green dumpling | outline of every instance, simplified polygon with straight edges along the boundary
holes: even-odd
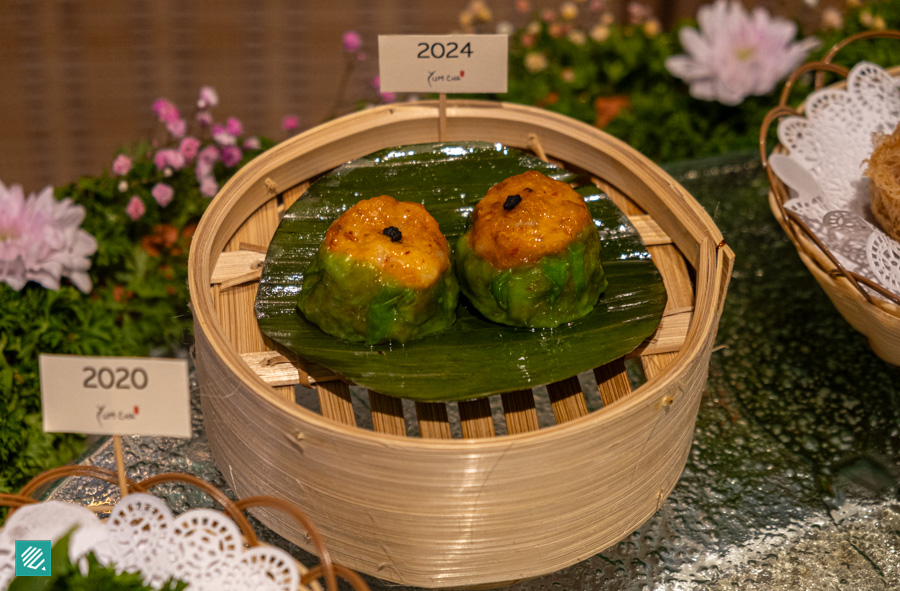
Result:
[[[388,341],[407,342],[444,329],[453,324],[458,300],[458,285],[450,262],[449,247],[435,220],[419,203],[399,202],[387,195],[361,201],[345,212],[329,227],[324,240],[306,273],[298,300],[298,307],[305,317],[325,332],[348,341],[372,344]]]
[[[592,311],[607,284],[599,258],[600,246],[599,233],[581,196],[568,185],[535,171],[529,171],[500,182],[490,189],[474,210],[467,232],[459,238],[456,250],[456,266],[460,288],[479,312],[492,321],[513,326],[549,328],[581,318]]]

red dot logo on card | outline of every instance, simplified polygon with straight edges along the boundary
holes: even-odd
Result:
[[[465,76],[465,71],[463,70],[460,71],[460,76],[461,78]]]
[[[135,416],[139,414],[139,406],[135,405],[133,411]]]

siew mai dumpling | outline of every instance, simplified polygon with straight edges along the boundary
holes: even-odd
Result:
[[[420,203],[400,202],[389,196],[380,196],[360,201],[346,211],[331,224],[305,276],[298,299],[298,307],[306,318],[328,334],[350,341],[371,344],[388,341],[407,342],[447,328],[455,322],[458,297],[458,285],[452,268],[448,243],[434,219]]]
[[[591,312],[607,284],[599,258],[600,246],[599,233],[582,197],[566,183],[554,180],[536,171],[529,171],[500,182],[489,190],[473,211],[467,231],[457,242],[456,265],[460,288],[479,312],[491,321],[514,326],[549,328],[580,318]]]

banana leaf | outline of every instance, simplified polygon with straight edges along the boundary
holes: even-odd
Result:
[[[461,296],[456,323],[445,331],[402,345],[389,343],[372,346],[347,342],[326,334],[299,314],[296,301],[305,272],[332,221],[359,200],[386,194],[402,201],[419,201],[435,217],[451,246],[465,229],[469,213],[492,185],[510,176],[535,169],[557,179],[572,182],[576,175],[515,149],[487,142],[455,142],[404,146],[383,150],[340,166],[313,183],[304,195],[288,209],[269,246],[256,301],[256,314],[263,334],[309,361],[317,362],[354,383],[385,394],[420,401],[465,400],[562,380],[626,355],[656,330],[667,298],[661,277],[633,226],[616,206],[594,185],[579,188],[599,229],[602,243],[601,258],[609,286],[592,312],[582,319],[551,329],[514,328],[487,321]]]

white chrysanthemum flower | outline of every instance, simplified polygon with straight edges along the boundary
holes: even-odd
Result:
[[[97,249],[97,241],[80,227],[85,215],[84,207],[72,203],[71,198],[58,201],[53,197],[52,187],[47,187],[36,195],[32,193],[26,197],[21,185],[13,185],[8,188],[0,181],[0,282],[4,282],[19,291],[28,281],[33,281],[48,289],[59,290],[61,277],[67,277],[81,292],[88,293],[93,286],[88,271],[91,264],[90,257]]]
[[[668,58],[665,65],[669,72],[688,83],[692,97],[704,100],[715,100],[727,105],[737,105],[750,95],[763,95],[769,93],[778,82],[803,62],[809,52],[820,44],[814,37],[794,42],[797,31],[796,25],[784,19],[774,18],[763,8],[756,8],[749,14],[738,1],[718,0],[714,4],[701,7],[698,12],[699,31],[689,27],[682,28],[679,33],[681,44],[687,53]]]

